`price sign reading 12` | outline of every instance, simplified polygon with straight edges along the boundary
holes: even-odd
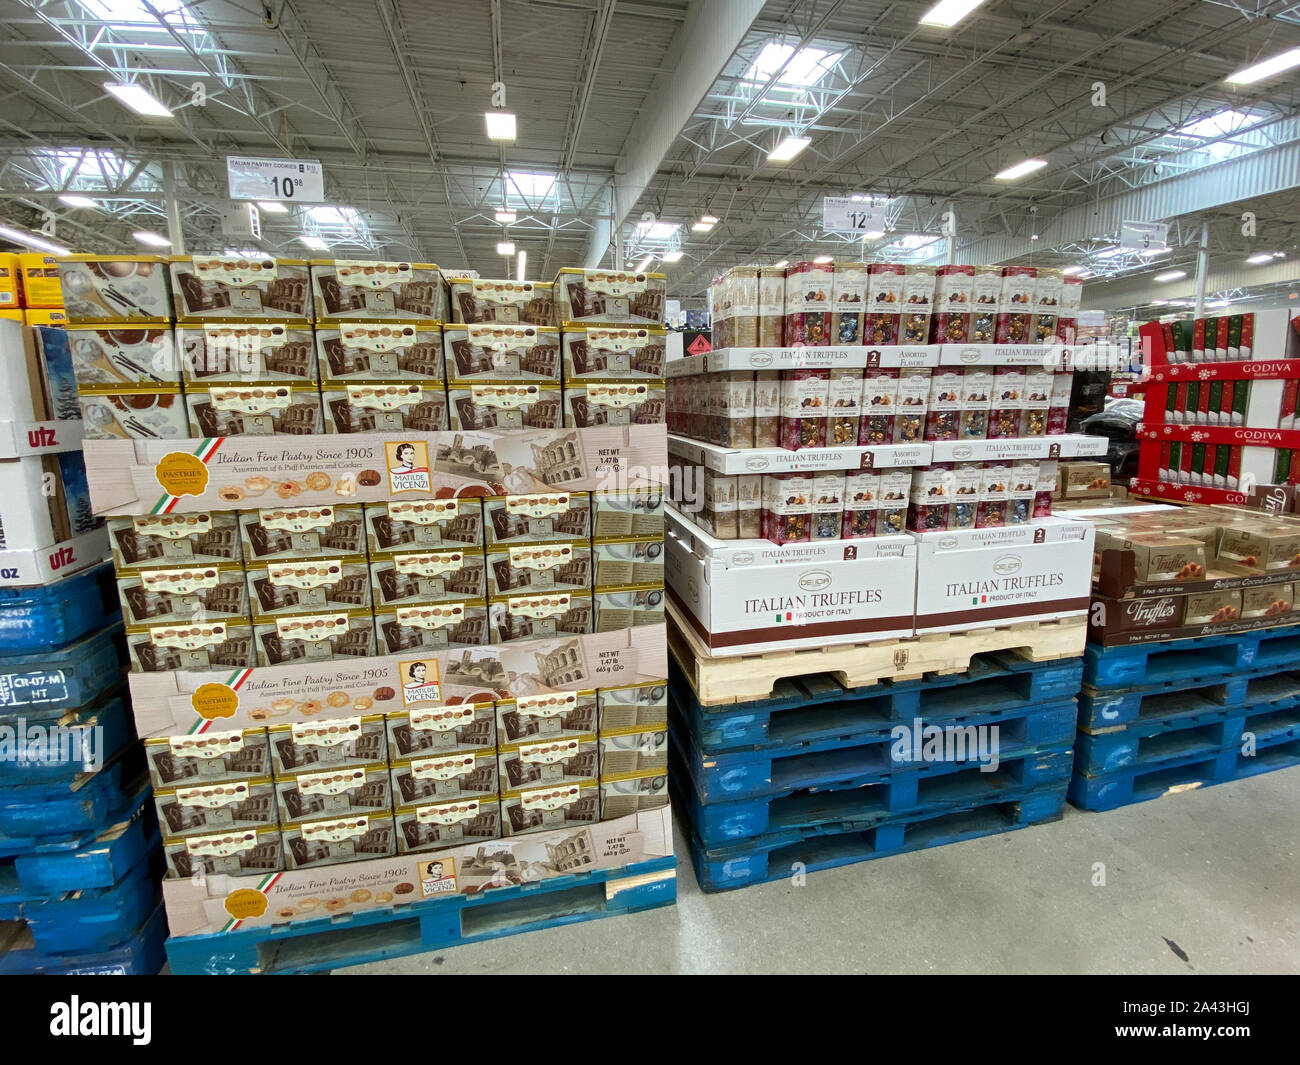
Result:
[[[232,200],[249,200],[258,201],[273,200],[318,203],[324,202],[323,169],[319,161],[283,159],[267,159],[248,157],[227,157],[227,167],[229,194]]]
[[[853,233],[859,235],[869,232],[882,232],[886,229],[885,206],[849,197],[823,197],[823,228],[828,231]]]

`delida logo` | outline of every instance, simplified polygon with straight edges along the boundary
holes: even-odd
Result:
[[[53,447],[58,445],[56,430],[47,426],[39,426],[28,430],[27,436],[29,445],[34,449]]]
[[[964,461],[970,458],[974,452],[970,445],[958,445],[953,450],[953,459],[959,461]]]
[[[743,551],[733,555],[731,561],[734,566],[746,566],[750,564],[754,561],[754,556],[751,552]]]
[[[1002,576],[1006,576],[1014,574],[1022,568],[1023,562],[1019,556],[1009,555],[998,559],[993,563],[992,568],[995,573]]]
[[[805,591],[820,591],[830,586],[832,578],[829,572],[825,570],[812,570],[798,576],[798,586]]]
[[[746,459],[746,468],[751,471],[756,472],[766,470],[769,465],[769,459],[760,457]]]
[[[960,352],[959,357],[963,363],[973,363],[978,362],[980,355],[979,349],[975,348],[966,348]]]
[[[763,369],[773,364],[774,358],[770,352],[764,351],[759,351],[752,354],[750,358],[751,366],[756,369]]]

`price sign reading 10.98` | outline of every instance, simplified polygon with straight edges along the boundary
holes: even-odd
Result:
[[[323,185],[323,167],[318,161],[243,157],[227,157],[228,188],[231,200],[278,201],[312,203],[322,203],[325,199]]]

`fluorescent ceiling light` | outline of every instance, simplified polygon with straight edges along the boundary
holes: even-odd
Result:
[[[950,28],[958,23],[984,2],[984,0],[941,0],[920,17],[919,24],[933,27]]]
[[[517,214],[513,211],[503,210],[495,211],[495,219],[498,223],[507,224],[514,223],[517,219]]]
[[[527,252],[524,250],[519,250],[517,258],[517,265],[516,280],[520,282],[525,281],[527,258]]]
[[[1020,178],[1047,166],[1047,161],[1040,159],[1028,159],[996,174],[994,179],[1008,181]]]
[[[324,205],[307,208],[306,213],[311,220],[323,225],[330,225],[354,228],[360,219],[357,211],[350,207],[339,207]]]
[[[668,263],[675,263],[679,261],[684,257],[684,252],[680,249],[666,252],[662,257],[663,262]]]
[[[1067,276],[1078,276],[1088,272],[1086,267],[1082,266],[1070,266],[1063,269],[1063,274]]]
[[[1259,253],[1248,257],[1246,263],[1259,265],[1257,264],[1271,263],[1275,256],[1271,253]]]
[[[313,235],[303,235],[299,237],[300,242],[308,248],[314,250],[325,251],[329,250],[329,246],[324,240],[317,236]]]
[[[99,203],[95,200],[85,196],[73,194],[62,194],[57,198],[66,205],[76,208],[99,209]]]
[[[1154,306],[1164,306],[1168,305],[1170,301],[1163,299],[1153,299],[1150,303]]]
[[[653,261],[653,255],[646,255],[633,269],[633,273],[640,273],[646,270]]]
[[[1206,307],[1215,308],[1221,308],[1229,306],[1229,300],[1208,300],[1205,305]]]
[[[786,267],[789,265],[789,261],[787,259],[783,259],[771,265],[773,269],[781,269]]]
[[[497,243],[496,250],[499,255],[510,256],[515,254],[515,244],[511,241],[503,241]]]
[[[1181,279],[1188,277],[1186,271],[1180,270],[1169,270],[1154,276],[1153,280],[1160,283],[1164,283]]]
[[[0,236],[19,244],[45,251],[55,255],[70,255],[70,249],[16,229],[0,224]]]
[[[123,84],[107,82],[102,87],[130,109],[139,114],[151,117],[172,117],[173,112],[139,84]]]
[[[778,85],[790,89],[803,90],[822,81],[833,66],[842,58],[843,53],[808,47],[796,50],[794,46],[773,40],[766,43],[744,73],[743,80],[760,87],[776,76]]]
[[[715,225],[719,222],[719,218],[710,214],[705,214],[700,217],[699,221],[704,224],[711,225],[709,226]]]
[[[134,240],[152,247],[171,247],[171,241],[165,237],[151,231],[137,231],[133,233]]]
[[[676,223],[654,222],[640,222],[636,227],[636,236],[640,239],[645,239],[657,241],[666,241],[672,239],[680,229],[680,224]]]
[[[257,201],[257,207],[262,211],[269,214],[288,214],[288,208],[283,204],[277,201]]]
[[[874,240],[882,238],[884,235],[884,231],[872,230],[863,232],[863,240]]]
[[[486,130],[488,139],[495,141],[512,142],[516,139],[516,116],[512,113],[501,111],[490,111],[485,113]]]
[[[1269,59],[1242,69],[1229,76],[1226,80],[1230,85],[1246,85],[1253,84],[1300,65],[1300,48],[1294,48]]]
[[[691,227],[692,232],[703,233],[709,232],[714,227],[714,223],[708,223],[701,221],[693,223]]]
[[[556,177],[550,174],[515,171],[506,171],[505,176],[508,186],[512,186],[517,195],[527,200],[543,200],[550,196],[555,189]]]
[[[810,137],[788,135],[767,154],[767,161],[782,163],[791,161],[801,153],[812,142]]]
[[[1285,252],[1277,252],[1272,254],[1274,258],[1282,259],[1286,258]]]
[[[817,264],[824,264],[833,262],[833,256],[827,255],[815,257],[813,262]]]

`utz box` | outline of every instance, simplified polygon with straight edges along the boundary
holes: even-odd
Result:
[[[464,797],[400,808],[394,813],[399,854],[424,852],[475,841],[495,839],[501,835],[501,819],[499,801],[495,798]]]
[[[555,691],[528,695],[521,695],[511,700],[502,700],[497,705],[498,734],[501,747],[534,740],[585,735],[595,733],[597,728],[597,697],[593,692]]]
[[[555,543],[507,546],[493,548],[487,553],[488,593],[491,597],[509,596],[527,591],[560,590],[589,591],[592,580],[592,550],[584,545],[572,543]]]
[[[640,378],[658,379],[663,377],[666,358],[666,331],[659,327],[588,325],[571,324],[565,327],[562,337],[563,364],[565,380]]]
[[[497,643],[553,637],[564,634],[585,634],[593,631],[594,614],[591,593],[584,591],[556,591],[552,592],[533,592],[491,600],[488,605],[490,642]]]
[[[599,778],[599,746],[596,735],[583,736],[571,735],[544,738],[503,747],[499,751],[499,773],[502,791],[510,791],[546,784],[593,781]]]
[[[667,685],[663,682],[653,684],[601,689],[596,692],[598,712],[598,729],[602,735],[615,731],[655,729],[667,726]]]
[[[509,836],[592,823],[600,819],[600,793],[596,780],[546,785],[503,794],[501,801],[502,819],[504,834]]]
[[[475,383],[450,387],[447,394],[451,428],[455,430],[559,428],[561,421],[561,392],[558,387],[527,383]]]
[[[450,752],[495,748],[497,731],[496,710],[493,703],[462,703],[421,707],[387,715],[390,757],[394,761]]]
[[[412,651],[431,651],[448,648],[477,646],[488,642],[488,615],[486,601],[479,600],[423,603],[377,610],[374,617],[375,632],[380,654],[400,654]]]
[[[495,798],[498,792],[497,753],[493,750],[461,751],[414,758],[406,761],[394,762],[391,767],[392,790],[396,804],[400,807],[461,796]]]
[[[370,563],[371,581],[376,608],[382,610],[398,605],[409,605],[463,599],[483,599],[486,594],[485,568],[481,551],[452,548],[410,553],[395,553]]]
[[[351,814],[344,817],[317,820],[296,824],[283,824],[281,831],[285,869],[311,868],[364,859],[382,858],[396,853],[396,838],[391,811]]]
[[[266,728],[240,730],[218,730],[192,735],[152,738],[145,741],[145,750],[150,776],[155,788],[162,790],[205,783],[244,779],[259,779],[271,776],[269,739]]]
[[[354,381],[405,381],[441,383],[444,375],[443,340],[441,327],[437,323],[364,321],[360,322],[341,321],[322,324],[316,331],[315,340],[319,355],[320,377],[330,384]]]
[[[264,666],[300,662],[325,661],[340,657],[367,657],[375,654],[375,621],[370,609],[365,608],[347,611],[341,610],[322,613],[298,613],[281,616],[256,618],[253,628],[258,664]]]
[[[308,265],[305,260],[203,256],[182,256],[169,259],[172,295],[176,318],[202,320],[234,318],[310,319],[314,317]]]
[[[263,508],[239,512],[238,521],[244,559],[249,563],[265,560],[282,560],[364,554],[367,545],[361,505],[338,505],[313,505]]]
[[[325,413],[325,428],[327,432],[348,433],[437,432],[448,428],[448,400],[441,381],[408,382],[372,382],[351,383],[321,392]]]
[[[237,562],[242,558],[240,535],[236,514],[232,512],[200,512],[196,513],[114,517],[107,519],[113,562],[118,569],[165,567],[176,563],[195,564]]]
[[[277,778],[274,789],[280,820],[284,822],[298,821],[391,809],[390,781],[388,768],[385,764],[336,767]]]
[[[382,766],[387,764],[386,730],[382,713],[360,716],[301,721],[275,726],[268,730],[275,778],[278,782],[285,777],[309,771],[313,772],[351,767]]]
[[[254,320],[205,323],[180,323],[175,331],[182,375],[187,384],[284,381],[313,384],[319,380],[315,341],[310,322]]]
[[[258,662],[252,627],[245,621],[213,621],[167,624],[127,628],[126,637],[131,672],[203,671],[252,667]]]
[[[643,273],[620,270],[561,268],[555,279],[553,289],[556,323],[581,322],[633,323],[660,326],[664,325],[666,308],[667,279],[665,274]]]
[[[178,837],[236,829],[254,829],[278,825],[274,786],[270,777],[258,779],[212,782],[155,791],[154,797],[163,836]]]
[[[247,435],[307,435],[323,433],[326,428],[322,414],[320,392],[312,385],[295,385],[271,383],[230,383],[203,387],[191,386],[185,396],[184,405],[188,412],[188,436],[209,437]]]
[[[488,546],[580,540],[589,540],[591,527],[591,495],[583,492],[570,493],[560,491],[539,494],[516,495],[484,500],[484,514]]]
[[[1011,620],[1045,620],[1086,614],[1091,587],[1094,529],[1091,523],[1051,517],[1037,520],[1034,524],[917,534],[916,629],[917,633],[953,631],[1006,624]]]
[[[37,267],[25,253],[22,257],[27,307],[66,307],[70,322],[81,323],[136,321],[168,322],[172,316],[172,305],[167,282],[167,266],[162,258],[151,256],[122,256],[74,255],[41,262],[39,282],[30,272]]]
[[[261,876],[284,869],[280,830],[277,825],[258,828],[233,829],[166,840],[163,847],[167,871],[168,879],[192,880],[200,876]]]
[[[475,497],[463,498],[402,501],[364,505],[368,550],[371,555],[444,547],[481,545],[484,540],[484,527],[481,501]]]
[[[436,265],[424,263],[338,260],[310,260],[310,274],[316,318],[416,319],[435,322],[444,318],[445,303],[441,273]]]
[[[556,321],[551,283],[457,276],[448,276],[447,281],[450,292],[450,321],[459,324],[530,324],[536,326],[550,326]]]
[[[526,381],[560,383],[560,334],[556,328],[532,324],[493,323],[447,326],[444,333],[448,381],[455,383],[482,381]]]

